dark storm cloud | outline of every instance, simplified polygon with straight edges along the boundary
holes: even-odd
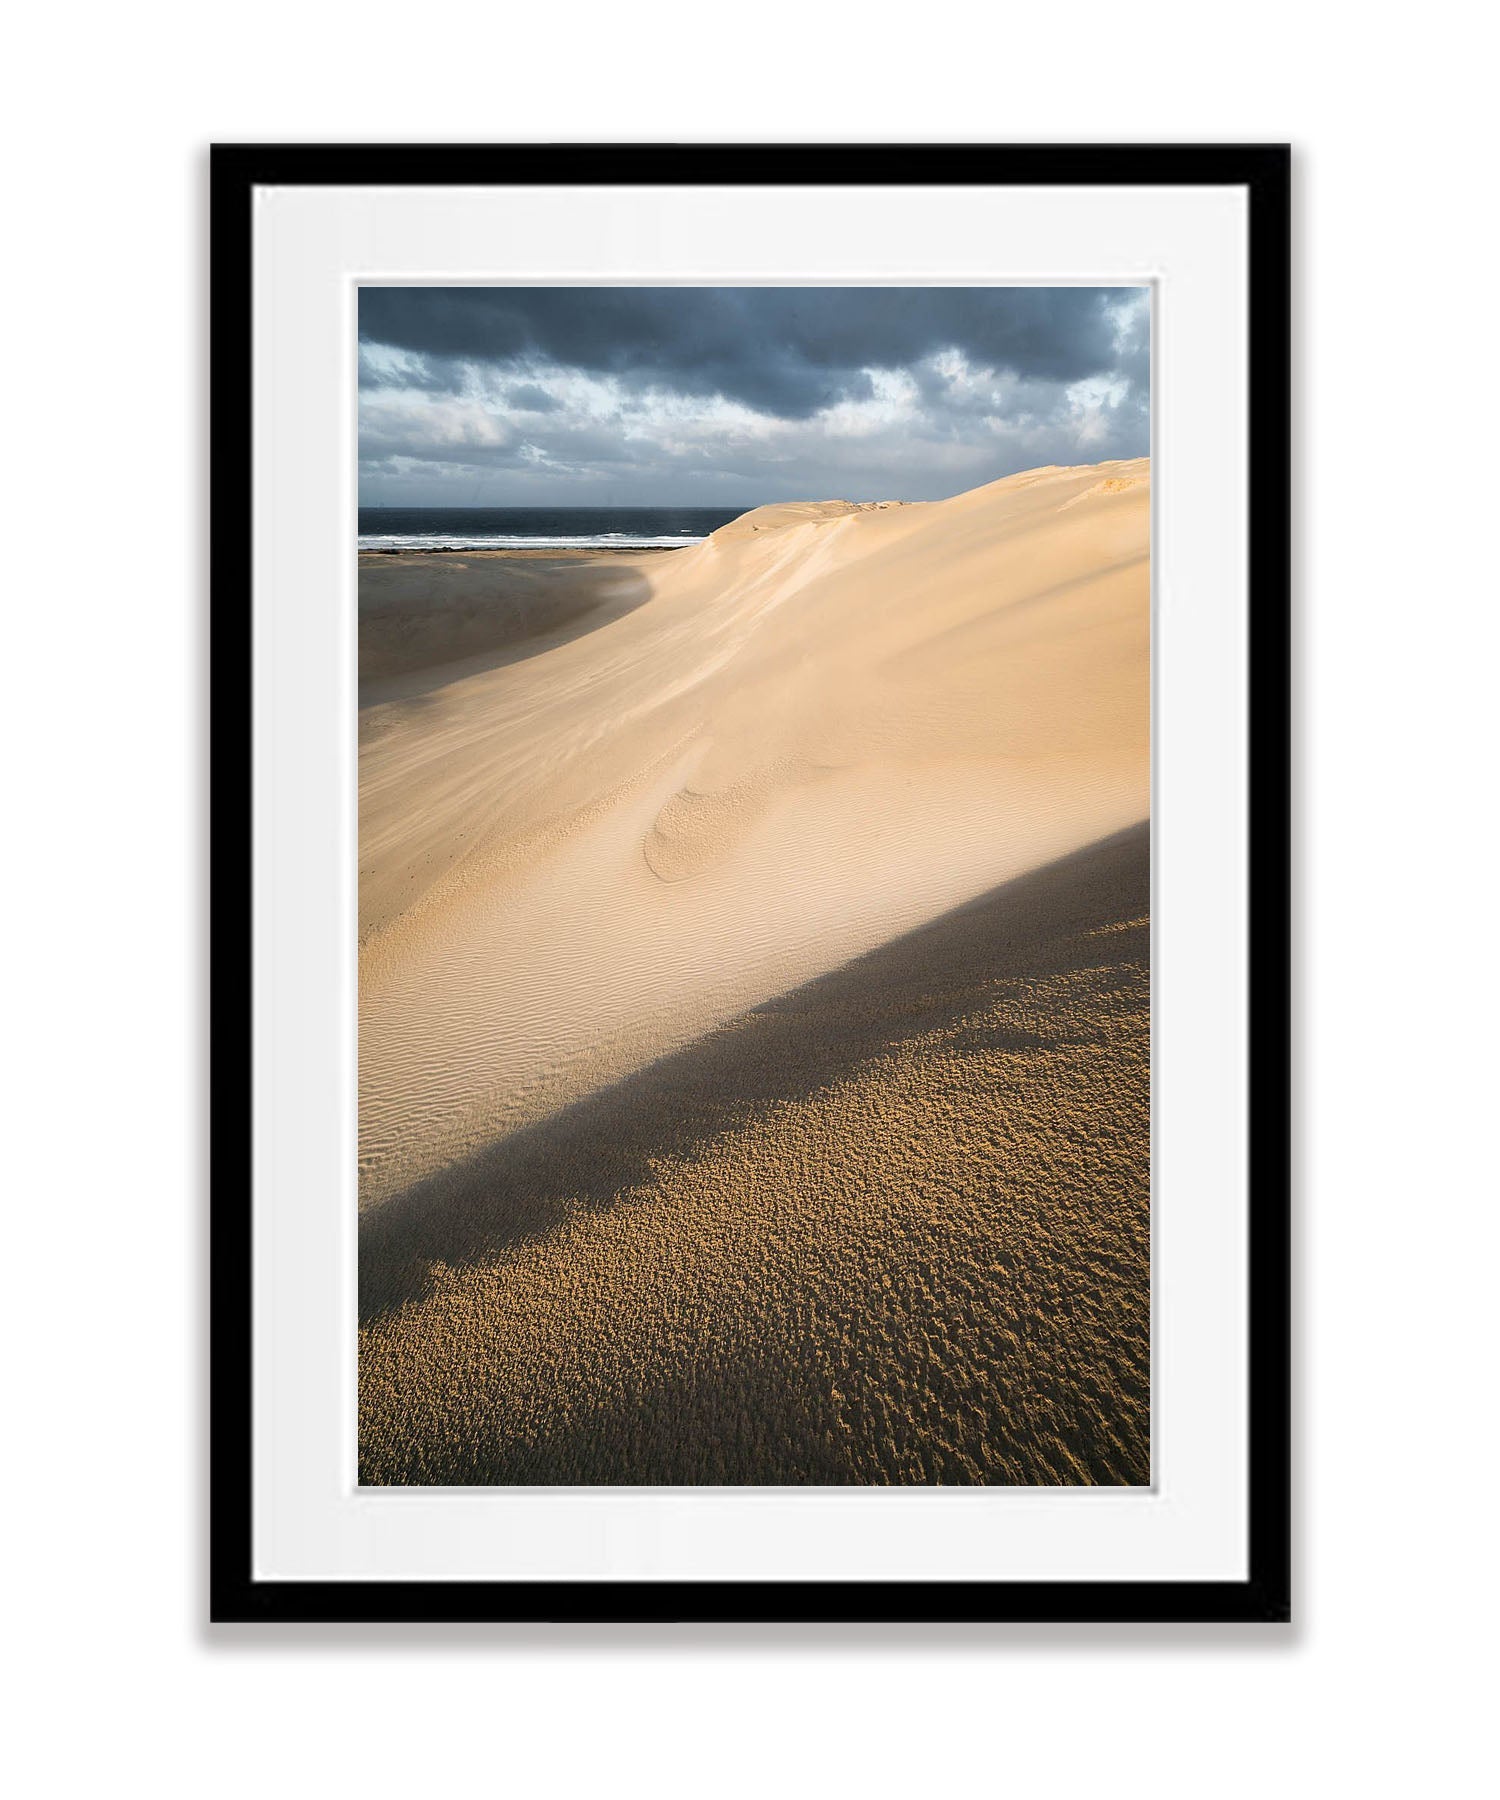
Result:
[[[618,380],[629,386],[725,397],[773,416],[799,420],[871,392],[868,370],[908,368],[940,352],[957,350],[971,363],[1033,380],[1065,384],[1110,370],[1116,359],[1116,308],[1133,290],[1013,288],[1009,289],[587,289],[369,288],[360,297],[361,344],[406,353],[395,360],[363,354],[360,375],[364,384],[459,393],[470,363],[525,367],[548,363]]]

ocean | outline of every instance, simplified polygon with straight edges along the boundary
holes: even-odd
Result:
[[[359,507],[358,540],[360,550],[520,548],[557,549],[677,547],[696,543],[748,509],[739,505],[731,508],[647,508],[643,507],[573,508],[471,507],[429,508]]]

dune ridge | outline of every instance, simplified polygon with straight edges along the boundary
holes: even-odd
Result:
[[[412,633],[362,695],[360,782],[360,1205],[376,1208],[724,1026],[1000,886],[1146,818],[1149,808],[1149,462],[1029,472],[931,505],[810,503],[751,511],[692,549],[609,559],[609,572],[527,576],[556,605],[486,612],[479,666],[453,668],[451,632]],[[444,559],[422,558],[423,579]]]

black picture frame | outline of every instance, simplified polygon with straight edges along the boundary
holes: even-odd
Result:
[[[212,998],[210,1312],[210,1615],[212,1622],[635,1623],[1281,1622],[1290,1619],[1290,839],[1289,758],[1290,530],[1290,148],[1284,145],[728,146],[232,145],[211,150],[211,757]],[[705,185],[1149,185],[1242,187],[1248,196],[1249,444],[1249,1108],[1248,1577],[1242,1581],[272,1581],[255,1579],[252,1566],[252,1220],[248,1122],[251,1111],[251,566],[244,529],[251,492],[252,199],[257,186],[681,184]]]

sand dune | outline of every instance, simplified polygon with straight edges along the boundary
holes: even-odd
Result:
[[[361,1206],[406,1205],[414,1185],[455,1170],[780,995],[786,995],[1036,868],[1144,819],[1148,811],[1149,463],[1032,471],[938,504],[870,507],[834,503],[760,508],[689,551],[522,566],[499,558],[374,559],[362,572],[360,827]]]
[[[362,705],[409,697],[521,654],[533,655],[626,612],[649,596],[650,586],[637,558],[479,551],[450,555],[367,554],[361,558],[359,589],[359,667]]]
[[[866,1483],[1140,1484],[1149,1481],[1149,881],[1147,829],[1139,826],[1019,880],[761,1008],[363,1215],[360,1478],[371,1484]]]

